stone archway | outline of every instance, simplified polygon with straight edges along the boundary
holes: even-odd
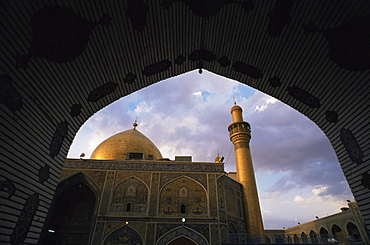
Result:
[[[183,226],[184,227],[177,228],[170,231],[158,239],[157,244],[158,245],[165,245],[171,242],[175,239],[183,237],[187,240],[193,241],[195,244],[202,245],[208,245],[208,243],[206,239],[202,236],[193,230]]]
[[[127,225],[123,225],[115,230],[105,237],[103,245],[121,244],[124,243],[128,244],[143,245],[143,239],[139,233],[133,228]]]
[[[51,210],[44,232],[43,240],[38,243],[42,244],[87,244],[91,238],[90,235],[92,232],[95,217],[94,213],[97,199],[96,196],[90,187],[80,178],[80,181],[71,184],[66,188],[59,192],[55,198],[54,204]]]
[[[185,237],[180,237],[170,242],[168,245],[196,245],[196,243],[189,239]]]
[[[361,235],[359,231],[357,226],[353,223],[352,222],[348,222],[347,226],[346,226],[348,234],[349,234],[351,240],[352,239],[354,241],[361,239]]]
[[[318,125],[328,137],[334,148],[346,178],[362,212],[370,209],[370,172],[364,167],[368,165],[369,138],[370,127],[369,122],[369,48],[367,44],[370,2],[339,0],[335,7],[324,1],[248,1],[244,3],[219,1],[173,2],[140,1],[118,4],[113,0],[104,1],[94,0],[79,4],[73,1],[59,1],[54,6],[45,0],[30,1],[5,1],[0,11],[5,21],[1,27],[2,42],[1,48],[0,97],[1,114],[0,127],[2,135],[1,154],[4,173],[1,177],[1,191],[7,192],[1,201],[10,209],[11,216],[3,224],[6,230],[18,230],[13,235],[8,232],[1,233],[5,240],[23,242],[27,239],[37,239],[40,230],[33,220],[43,223],[47,213],[35,211],[49,208],[67,152],[74,136],[80,127],[92,114],[121,97],[169,77],[202,68],[251,86],[280,100],[304,114]],[[30,221],[24,222],[25,210],[33,199],[34,209]],[[366,211],[363,216],[367,230],[370,230],[370,214]],[[41,207],[34,196],[43,196],[45,203]]]

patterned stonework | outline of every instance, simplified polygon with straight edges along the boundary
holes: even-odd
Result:
[[[60,176],[59,181],[60,182],[77,173],[81,171],[77,170],[69,170],[63,169],[63,170]]]
[[[100,245],[102,242],[104,227],[104,222],[97,222],[95,230],[95,232],[92,244],[95,245]]]
[[[200,184],[193,180],[185,177],[181,177],[172,181],[163,187],[160,194],[160,201],[159,214],[166,217],[177,217],[181,216],[192,217],[208,217],[207,202],[207,194],[203,187]]]
[[[28,197],[19,216],[18,220],[12,234],[10,238],[10,243],[13,244],[19,244],[23,243],[27,236],[29,229],[34,218],[34,216],[38,208],[39,202],[39,194],[35,192],[34,194]]]
[[[219,228],[218,224],[212,224],[211,227],[211,244],[218,244],[220,243],[220,239]]]
[[[106,171],[92,171],[84,170],[83,173],[84,173],[92,179],[96,184],[99,188],[101,190],[103,190],[106,174]]]
[[[117,185],[114,189],[112,200],[109,211],[109,215],[124,216],[146,216],[147,212],[148,188],[142,181],[134,177],[130,177]]]
[[[227,187],[226,190],[226,202],[227,212],[229,212],[233,214],[236,214],[236,212],[235,197],[234,190],[231,188]]]
[[[152,176],[152,184],[151,189],[150,202],[149,215],[153,216],[156,215],[157,209],[157,204],[159,188],[159,173],[153,173]]]
[[[141,236],[135,229],[128,225],[123,225],[123,226],[117,229],[112,232],[104,239],[104,245],[123,244],[132,244],[139,245],[144,244],[144,242]]]
[[[217,197],[216,192],[217,188],[216,183],[216,176],[213,174],[209,174],[208,177],[209,194],[210,202],[210,216],[213,217],[217,217],[218,213],[217,212]]]
[[[115,173],[110,171],[107,174],[107,179],[106,177],[105,185],[104,189],[102,193],[102,199],[100,208],[99,213],[101,215],[106,215],[108,210],[109,203],[111,190],[114,182],[114,179]]]
[[[188,164],[166,163],[146,163],[138,161],[120,161],[98,160],[87,160],[83,161],[75,160],[66,160],[64,167],[67,168],[90,169],[118,170],[144,171],[157,171],[180,172],[219,172],[224,173],[224,164],[206,163],[194,163]]]
[[[135,177],[139,179],[144,182],[147,186],[150,186],[151,178],[151,173],[147,172],[143,172],[125,171],[117,171],[116,175],[115,184],[116,185],[123,180],[128,178],[131,177]]]
[[[174,229],[167,233],[167,234],[160,238],[157,244],[160,245],[164,244],[163,245],[167,244],[171,241],[181,236],[184,236],[196,242],[196,244],[203,245],[208,245],[207,241],[205,238],[195,231],[185,226],[181,226],[180,228]]]
[[[146,240],[146,244],[149,245],[153,245],[155,242],[155,224],[150,223],[148,224],[147,225]]]
[[[196,174],[172,173],[164,173],[162,174],[161,175],[161,187],[169,182],[169,181],[174,179],[180,176],[182,176],[184,175],[196,180],[202,184],[205,189],[207,189],[207,185],[206,174]]]

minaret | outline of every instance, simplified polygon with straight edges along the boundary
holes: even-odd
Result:
[[[235,158],[238,181],[243,187],[244,209],[244,213],[247,227],[246,232],[252,235],[252,237],[263,237],[262,235],[264,232],[260,207],[253,167],[249,144],[251,137],[251,131],[250,124],[243,121],[242,112],[242,108],[234,103],[235,105],[231,108],[232,122],[228,127],[230,138],[230,140],[234,145]],[[251,234],[259,234],[256,236]]]

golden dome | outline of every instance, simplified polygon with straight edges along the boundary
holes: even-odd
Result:
[[[123,160],[128,159],[136,159],[155,160],[163,158],[160,152],[153,142],[140,132],[135,129],[125,131],[121,132],[110,137],[101,143],[93,152],[90,159],[110,160],[115,159]]]

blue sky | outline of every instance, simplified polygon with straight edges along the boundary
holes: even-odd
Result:
[[[205,71],[200,75],[196,70],[155,84],[120,99],[93,115],[81,128],[75,138],[68,154],[68,158],[78,158],[81,152],[85,153],[87,158],[102,141],[116,133],[132,128],[132,124],[137,117],[138,129],[155,143],[164,157],[172,159],[182,155],[193,155],[193,161],[213,161],[218,153],[225,157],[225,171],[235,172],[235,164],[232,144],[229,140],[227,127],[231,122],[230,110],[234,100],[242,107],[244,120],[250,123],[252,130],[251,149],[261,206],[265,229],[278,229],[289,227],[315,219],[315,216],[323,217],[340,211],[341,207],[346,206],[346,199],[354,200],[342,173],[334,151],[324,133],[309,119],[276,99],[237,82]]]

